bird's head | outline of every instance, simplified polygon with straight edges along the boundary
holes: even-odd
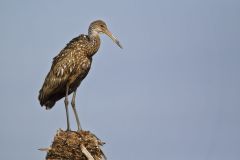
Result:
[[[97,21],[92,22],[89,27],[89,35],[92,36],[96,36],[102,33],[104,33],[110,37],[120,48],[123,48],[117,38],[109,31],[105,22],[101,20],[97,20]]]

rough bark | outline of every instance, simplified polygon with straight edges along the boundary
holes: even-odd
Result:
[[[47,151],[46,160],[105,160],[106,158],[100,147],[104,144],[104,143],[93,134],[89,131],[83,131],[79,132],[73,131],[68,131],[58,130],[56,136],[55,134],[54,140],[52,144],[49,148],[41,149],[39,150],[46,151]]]

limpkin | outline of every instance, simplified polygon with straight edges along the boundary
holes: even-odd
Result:
[[[49,72],[46,77],[42,87],[39,92],[39,99],[41,106],[46,106],[46,109],[51,109],[55,104],[59,100],[65,97],[64,101],[65,105],[67,121],[67,130],[70,130],[70,126],[68,108],[68,95],[73,94],[71,103],[74,114],[76,119],[78,130],[79,131],[82,129],[80,123],[76,109],[75,105],[75,101],[77,89],[83,80],[87,75],[90,69],[92,63],[92,59],[93,55],[97,52],[100,46],[100,39],[99,34],[104,33],[110,37],[121,49],[122,47],[119,41],[113,35],[108,29],[106,24],[103,20],[98,20],[91,23],[88,30],[88,35],[81,35],[71,40],[60,52],[57,56],[53,58],[52,66]]]

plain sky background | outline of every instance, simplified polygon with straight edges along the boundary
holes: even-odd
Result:
[[[21,0],[0,0],[0,98],[1,102],[0,123],[0,160],[29,159],[44,159],[46,153],[36,150],[50,145],[58,128],[66,128],[65,108],[62,100],[58,102],[52,110],[48,111],[40,107],[37,97],[44,79],[50,68],[53,57],[73,38],[83,33],[87,33],[88,27],[93,20],[100,19],[106,21],[110,30],[117,36],[124,47],[123,51],[105,35],[101,36],[102,42],[101,47],[94,59],[91,71],[78,90],[76,104],[83,128],[96,134],[101,140],[106,142],[103,149],[109,160],[145,160],[149,159],[160,160],[240,160],[240,154],[240,0],[151,0],[141,1],[121,0],[117,1],[43,0],[39,1]],[[72,129],[76,129],[76,124],[71,110],[71,119]]]

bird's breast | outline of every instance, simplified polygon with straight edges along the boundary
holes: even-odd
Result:
[[[87,75],[91,67],[91,59],[87,58],[89,57],[82,56],[82,57],[77,60],[79,61],[76,61],[77,66],[76,67],[74,71],[69,77],[69,81],[68,79],[70,85],[70,89],[73,90],[79,86],[81,82]]]
[[[90,69],[91,65],[91,60],[90,59],[86,57],[87,58],[83,58],[80,62],[79,66],[83,71],[88,70]]]
[[[92,58],[87,57],[89,56],[83,55],[79,55],[73,60],[75,60],[74,64],[76,64],[75,67],[75,73],[72,74],[75,75],[76,75],[78,79],[81,78],[79,79],[83,78],[81,79],[85,78],[85,77],[89,71],[91,67]]]

